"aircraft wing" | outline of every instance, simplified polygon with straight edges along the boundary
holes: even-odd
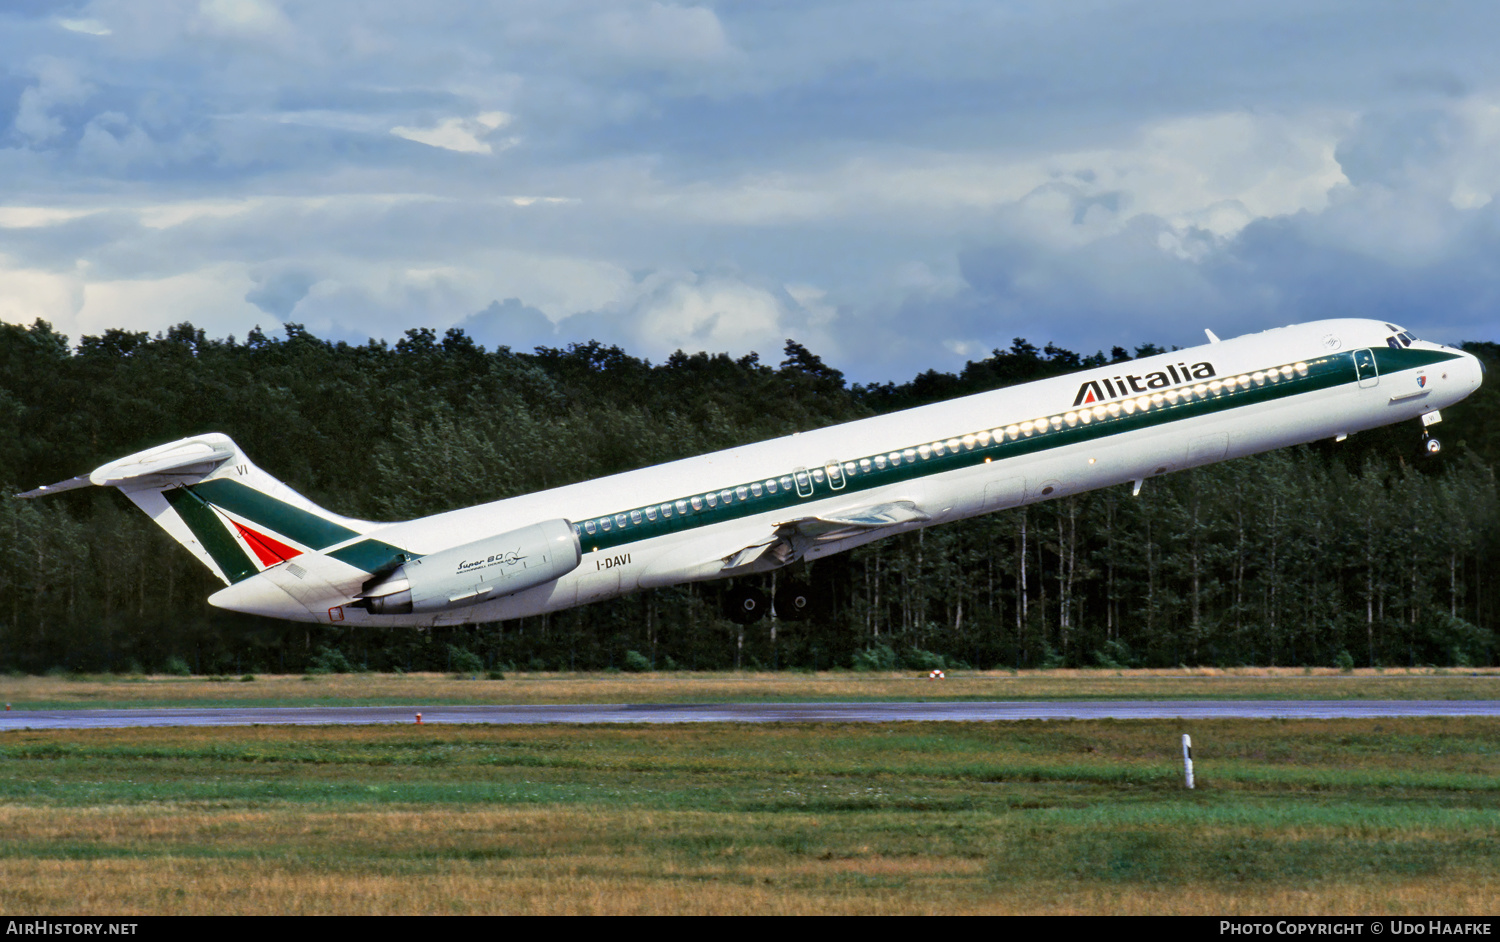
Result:
[[[907,523],[929,521],[931,516],[918,509],[912,501],[895,501],[843,509],[819,515],[796,518],[780,523],[766,539],[744,547],[724,558],[724,570],[735,570],[766,560],[773,566],[782,565],[799,558],[809,544],[840,539],[860,533],[867,533]]]
[[[739,530],[686,544],[654,560],[640,577],[640,587],[671,584],[692,579],[718,578],[727,575],[767,571],[795,561],[813,544],[931,519],[911,501],[904,500],[844,508],[819,515],[794,518],[765,529]]]
[[[919,510],[912,501],[896,501],[847,509],[822,515],[797,518],[779,525],[776,532],[781,533],[789,528],[795,533],[816,539],[827,539],[832,532],[847,536],[843,531],[868,531],[913,522],[924,522],[931,519],[929,515]]]

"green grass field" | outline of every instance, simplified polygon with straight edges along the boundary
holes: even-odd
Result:
[[[336,703],[344,705],[469,704],[774,702],[880,700],[1279,699],[1500,699],[1500,668],[1359,670],[1344,674],[1332,669],[1262,668],[1185,668],[1173,670],[1060,670],[1012,672],[950,671],[944,681],[931,681],[921,672],[823,673],[732,672],[617,674],[517,673],[498,681],[434,674],[261,675],[254,679],[151,676],[0,676],[0,697],[14,709],[235,706],[248,704],[300,706]]]
[[[277,727],[0,732],[0,910],[8,914],[455,913],[938,913],[1493,914],[1500,891],[1500,719],[1314,720],[484,727],[480,726]],[[1119,697],[1258,696],[1491,697],[1496,675],[1111,674],[1047,675],[978,675],[933,683],[902,675],[526,676],[499,681],[361,676],[253,681],[4,678],[6,699],[78,706],[373,698],[412,702],[616,702],[632,700]],[[1179,738],[1192,733],[1199,788],[1183,789]]]

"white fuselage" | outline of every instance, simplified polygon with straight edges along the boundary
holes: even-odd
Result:
[[[1397,345],[1387,324],[1362,320],[1333,320],[1283,328],[813,431],[396,524],[370,526],[345,544],[375,540],[419,557],[560,517],[576,525],[582,561],[560,578],[478,604],[408,615],[377,615],[351,605],[369,574],[337,558],[338,546],[295,559],[303,575],[291,578],[282,563],[214,595],[214,605],[286,618],[366,624],[452,624],[501,620],[554,611],[640,589],[736,575],[737,553],[789,534],[794,558],[815,558],[900,532],[1295,444],[1336,437],[1427,415],[1470,394],[1482,380],[1478,360],[1457,350],[1419,341]],[[884,526],[807,529],[806,520],[841,519],[864,509],[895,504],[912,508],[913,517]],[[730,501],[704,505],[707,496],[727,493]]]

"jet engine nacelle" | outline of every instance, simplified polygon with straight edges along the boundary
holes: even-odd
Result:
[[[557,579],[580,565],[581,549],[577,532],[568,520],[556,519],[489,537],[408,561],[375,583],[367,585],[361,595],[365,607],[373,614],[407,614],[438,611],[505,596]]]

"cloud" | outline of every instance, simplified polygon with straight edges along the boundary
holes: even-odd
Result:
[[[729,352],[737,356],[752,352],[779,352],[787,337],[794,337],[835,358],[844,350],[832,329],[839,312],[825,300],[825,290],[806,283],[789,287],[754,283],[738,275],[725,272],[658,272],[645,275],[615,303],[567,318],[556,324],[557,343],[578,342],[593,339],[620,344],[637,355],[662,361],[675,350]]]
[[[523,304],[518,298],[510,297],[503,302],[493,301],[483,310],[471,315],[456,325],[481,344],[493,350],[503,346],[526,353],[537,346],[554,346],[557,342],[557,332],[551,321],[539,309]]]
[[[83,305],[84,281],[77,272],[56,272],[27,266],[0,254],[0,321],[28,325],[39,319],[51,322],[65,332],[74,326],[76,315]]]
[[[226,35],[271,36],[290,31],[291,25],[280,9],[268,0],[201,0],[198,9],[200,22],[207,31]]]
[[[732,51],[722,25],[713,10],[699,6],[681,6],[651,2],[647,4],[610,5],[597,14],[589,25],[588,36],[590,44],[597,49],[606,50],[625,60],[655,64],[674,63],[704,63],[723,58]]]
[[[34,228],[54,225],[89,215],[91,211],[84,209],[69,209],[56,207],[0,206],[0,228]]]
[[[95,89],[81,77],[80,70],[75,64],[63,59],[42,55],[31,62],[31,70],[36,78],[36,84],[27,87],[21,94],[12,127],[33,145],[44,144],[64,134],[67,126],[51,112],[59,106],[74,105],[86,99]]]
[[[248,306],[242,299],[250,283],[241,265],[224,263],[167,277],[90,281],[85,286],[83,304],[74,317],[74,329],[81,334],[98,334],[124,323],[137,330],[160,330],[188,320],[218,337],[245,329],[244,325],[265,319],[261,312]]]
[[[773,352],[792,335],[859,380],[899,379],[929,367],[951,368],[1018,335],[1075,348],[1197,341],[1207,321],[1221,334],[1334,313],[1380,312],[1423,333],[1493,334],[1495,197],[1500,181],[1500,64],[1486,47],[1500,14],[1480,5],[1347,12],[1340,3],[1275,1],[1207,14],[1182,0],[1154,4],[1001,5],[964,0],[711,4],[657,0],[565,0],[498,5],[470,0],[420,8],[390,0],[288,4],[266,0],[95,0],[63,6],[30,0],[1,9],[0,192],[1,317],[132,328],[158,329],[188,315],[239,334],[266,318],[295,318],[324,335],[355,340],[464,323],[489,344],[563,343],[600,337],[658,359],[679,345]]]
[[[67,30],[73,32],[97,36],[107,36],[112,34],[112,30],[100,20],[87,18],[79,19],[65,19],[61,18],[57,20],[58,25]]]
[[[296,306],[307,294],[316,281],[315,277],[307,272],[294,269],[289,269],[268,273],[251,274],[256,285],[244,295],[244,300],[282,321],[288,320]]]
[[[463,153],[492,154],[494,148],[490,142],[481,139],[511,121],[511,116],[503,112],[485,112],[474,118],[448,118],[429,128],[417,128],[398,126],[391,129],[393,135],[430,146]],[[500,143],[502,149],[516,143],[513,139]]]

